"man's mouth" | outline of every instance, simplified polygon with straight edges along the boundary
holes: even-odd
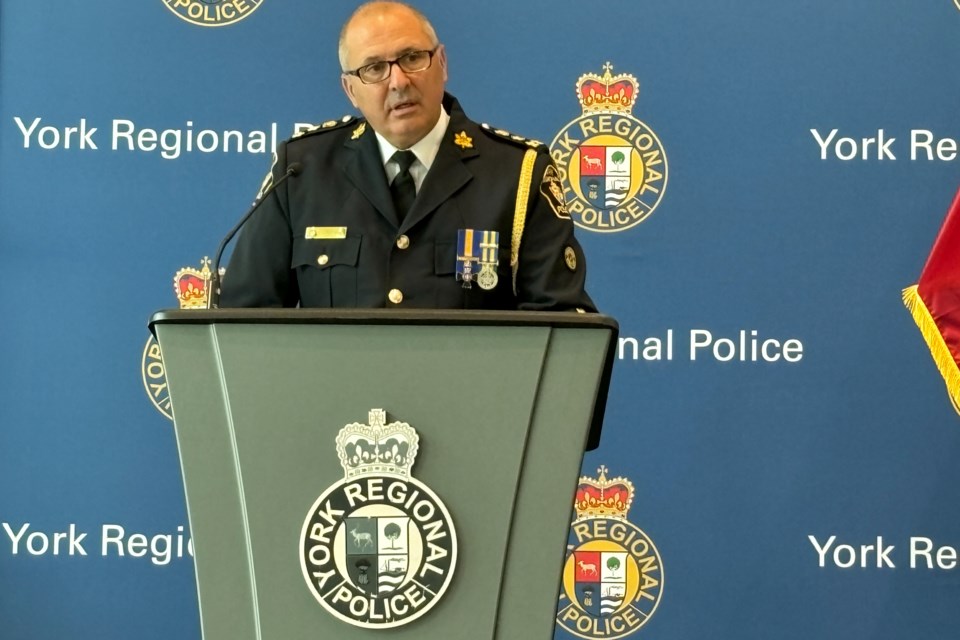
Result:
[[[398,115],[403,115],[407,113],[416,107],[417,103],[413,101],[403,101],[395,104],[390,107],[391,114]]]

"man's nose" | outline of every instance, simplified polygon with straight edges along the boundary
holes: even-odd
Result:
[[[400,64],[392,64],[390,69],[389,86],[391,90],[399,90],[404,88],[410,84],[409,76],[401,69]]]

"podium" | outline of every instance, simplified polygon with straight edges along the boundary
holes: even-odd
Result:
[[[598,443],[618,329],[612,318],[589,314],[535,312],[227,309],[158,312],[149,323],[160,344],[172,404],[190,522],[204,640],[296,640],[372,638],[551,639],[576,484],[584,450]],[[369,426],[377,408],[385,411],[387,424],[406,423],[420,436],[404,495],[389,475],[368,484],[364,494],[355,486],[364,480],[363,460],[384,468],[405,459],[404,435],[379,438],[376,450],[351,440],[341,457],[337,436],[347,424]],[[416,519],[435,510],[414,501],[430,492],[447,508],[450,530]],[[394,504],[383,507],[397,527],[373,517],[365,501],[386,503],[389,491]],[[404,584],[396,589],[387,583],[392,568]],[[361,626],[344,620],[357,614]]]

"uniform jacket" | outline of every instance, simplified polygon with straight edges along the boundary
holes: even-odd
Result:
[[[585,260],[564,207],[556,173],[546,147],[469,121],[453,96],[446,95],[444,105],[451,118],[441,146],[404,221],[398,224],[374,132],[361,118],[336,121],[278,145],[274,165],[264,185],[280,178],[293,161],[302,164],[301,172],[278,187],[257,210],[242,231],[222,283],[221,307],[383,307],[551,310],[596,309],[584,289]],[[468,289],[456,277],[458,229],[500,231],[498,281],[494,289],[484,290],[475,283]],[[511,264],[511,241],[521,167],[526,150],[537,151],[527,202],[527,214],[520,243],[515,288]]]

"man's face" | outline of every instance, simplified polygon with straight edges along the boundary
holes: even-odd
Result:
[[[391,66],[389,78],[374,84],[363,84],[357,76],[342,76],[342,86],[352,104],[357,107],[374,129],[400,150],[408,148],[424,137],[435,125],[439,117],[447,73],[444,48],[440,46],[435,53],[430,67],[423,71],[407,74],[395,64]],[[372,14],[359,16],[350,24],[344,38],[347,70],[352,70],[373,62],[395,59],[408,52],[434,49],[434,43],[416,16],[401,6]]]

